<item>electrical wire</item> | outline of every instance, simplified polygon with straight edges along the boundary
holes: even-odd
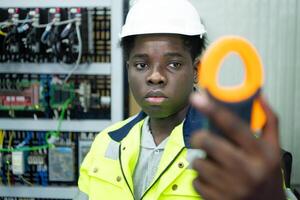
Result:
[[[23,24],[27,23],[31,23],[35,22],[35,19],[22,19],[24,20],[20,20],[8,21],[0,22],[0,26],[1,28],[5,28],[13,25],[17,25],[23,23]]]
[[[2,21],[4,22],[0,22],[0,27],[5,26],[13,24],[12,23],[8,21]]]
[[[17,20],[13,22],[16,24],[23,23],[30,23],[35,21],[35,19],[25,19],[21,20]]]
[[[9,188],[11,186],[10,171],[10,163],[7,159],[6,164],[8,165],[7,168],[7,180]],[[8,149],[11,149],[12,141],[13,139],[14,133],[12,130],[9,135]]]
[[[12,20],[7,21],[9,20],[1,22],[0,21],[0,26],[4,26],[2,25],[6,26],[8,25],[9,26],[15,24],[26,23],[30,23],[36,21],[33,19],[24,19],[22,20],[18,20],[10,21]]]
[[[64,119],[65,112],[68,106],[71,102],[74,99],[70,98],[66,100],[62,106],[61,114],[60,115],[57,130],[55,131],[48,131],[46,134],[46,143],[45,145],[33,146],[31,147],[27,146],[16,148],[12,148],[11,146],[12,140],[12,136],[13,134],[10,135],[8,148],[0,148],[0,152],[8,152],[27,151],[35,151],[43,149],[50,148],[54,147],[54,144],[50,143],[48,141],[51,136],[58,137],[60,136],[60,131],[63,119]]]
[[[18,148],[19,148],[24,146],[29,143],[33,136],[33,133],[31,132],[27,132],[27,135],[25,139],[15,147]]]
[[[22,181],[30,186],[33,186],[33,184],[27,180],[21,175],[18,177],[23,180]]]
[[[0,150],[2,148],[4,139],[5,132],[2,130],[0,130]],[[1,178],[2,174],[1,173],[0,178],[0,185],[3,185],[2,176]],[[0,162],[2,162],[2,156],[0,156]]]
[[[61,114],[59,118],[58,126],[56,131],[50,131],[46,133],[46,143],[45,145],[35,146],[31,147],[25,146],[14,148],[13,149],[11,145],[14,132],[10,135],[8,148],[2,148],[2,144],[4,139],[4,135],[0,137],[0,152],[5,152],[26,151],[34,151],[52,147],[54,146],[48,142],[48,139],[52,136],[59,137],[60,133],[61,125],[64,118],[66,108],[67,108],[72,99],[70,98],[62,105],[62,109]],[[76,19],[72,19],[58,22],[53,21],[47,24],[37,24],[33,23],[32,26],[36,28],[45,28],[50,25],[54,25],[58,26],[76,22],[75,27],[76,27],[76,31],[78,42],[78,56],[74,67],[68,74],[64,80],[65,84],[71,76],[77,69],[79,67],[82,55],[82,40],[80,32],[80,24],[78,18],[74,18]],[[2,22],[0,22],[0,26],[1,28],[10,26],[15,24],[22,23],[28,23],[35,22],[35,20],[31,19],[30,20],[26,19],[24,20],[17,20],[12,23],[8,21]],[[7,34],[3,32],[0,29],[0,35],[6,36]],[[9,170],[8,169],[8,173],[9,185],[10,183]]]
[[[58,134],[60,132],[61,126],[65,113],[67,107],[72,100],[71,98],[69,99],[63,104],[61,114],[59,118],[59,122],[57,130]]]
[[[7,36],[7,33],[6,33],[1,30],[0,31],[0,35],[3,36]]]
[[[53,21],[52,22],[45,24],[37,24],[33,23],[32,26],[36,28],[45,28],[50,25],[59,26],[67,24],[76,22],[78,20],[76,19],[68,19],[70,20],[58,21],[59,22]]]
[[[82,54],[82,40],[80,32],[80,25],[78,21],[75,25],[76,29],[76,31],[78,42],[78,55],[74,68],[70,71],[66,77],[63,82],[66,83],[73,73],[77,70],[80,65],[81,58]]]
[[[31,19],[17,20],[13,21],[13,23],[10,21],[8,21],[0,22],[0,34],[1,35],[6,37],[7,35],[8,34],[2,31],[1,30],[3,28],[5,28],[9,26],[16,25],[20,23],[31,23],[32,27],[37,28],[46,28],[46,29],[41,39],[43,43],[43,36],[47,36],[47,34],[51,29],[52,26],[59,26],[67,24],[75,23],[77,39],[78,41],[78,54],[77,59],[75,65],[71,71],[68,74],[64,80],[64,83],[66,83],[71,76],[78,68],[79,67],[82,55],[82,40],[80,30],[80,25],[81,19],[77,17],[75,17],[75,18],[67,20],[61,21],[56,21],[55,19],[49,23],[45,24],[38,24],[37,20],[35,19]],[[49,29],[47,32],[47,28]]]
[[[9,164],[6,165],[8,165],[7,168],[7,175],[6,173],[7,178],[7,182],[9,187],[11,187],[11,183],[10,174]]]
[[[8,148],[11,148],[12,144],[13,136],[14,136],[14,132],[12,130],[10,133],[8,145]]]
[[[74,136],[73,132],[70,132],[69,135],[69,139],[68,137],[69,141],[72,141],[73,136],[72,138],[73,134]]]
[[[18,24],[23,23],[32,23],[32,26],[36,28],[44,28],[48,26],[48,25],[52,25],[59,26],[67,24],[76,22],[78,20],[76,18],[72,19],[61,21],[55,21],[55,20],[49,23],[45,24],[37,24],[33,22],[36,22],[36,19],[28,19],[20,20],[16,20],[12,22],[10,21],[6,21],[0,22],[0,27],[3,28],[2,26],[7,27],[9,26]]]
[[[2,130],[0,130],[0,150],[2,148],[4,139],[5,132]],[[3,185],[2,176],[2,174],[0,174],[0,185]],[[2,156],[0,156],[0,162],[2,162]]]
[[[54,26],[55,25],[58,26],[72,23],[77,21],[79,19],[74,18],[74,19],[65,20],[63,21],[55,22]]]
[[[4,147],[3,146],[3,144],[5,133],[3,130],[0,130],[0,148]]]
[[[43,24],[37,24],[33,23],[32,26],[35,28],[46,28],[48,26],[53,25],[56,23],[54,22],[49,22],[51,23]]]

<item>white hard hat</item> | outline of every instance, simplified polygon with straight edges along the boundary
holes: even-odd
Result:
[[[202,36],[206,31],[200,19],[198,12],[188,0],[137,0],[130,9],[127,16],[126,21],[123,27],[121,32],[120,37],[123,38],[127,36],[144,34],[165,33],[188,35],[191,36],[198,35]]]

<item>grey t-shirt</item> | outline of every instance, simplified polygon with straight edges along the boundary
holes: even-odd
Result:
[[[166,144],[169,137],[165,138],[157,147],[154,141],[154,139],[149,128],[149,117],[147,116],[142,127],[140,152],[138,162],[135,169],[133,179],[134,189],[134,193],[135,199],[140,199],[144,193],[150,185],[155,175]]]

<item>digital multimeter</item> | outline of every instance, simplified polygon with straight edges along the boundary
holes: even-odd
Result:
[[[261,91],[263,84],[263,67],[259,56],[256,50],[249,41],[239,36],[226,36],[219,39],[211,45],[208,48],[198,66],[198,78],[200,87],[207,91],[209,95],[218,102],[227,107],[250,125],[251,128],[254,133],[260,130],[265,123],[266,117],[257,98]],[[218,84],[218,77],[223,61],[229,53],[237,53],[240,57],[244,64],[245,77],[242,84],[229,87],[224,87]]]

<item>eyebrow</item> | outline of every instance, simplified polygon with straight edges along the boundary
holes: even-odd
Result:
[[[146,54],[136,54],[131,57],[132,58],[148,58],[148,55]]]
[[[164,57],[181,57],[182,59],[183,55],[182,54],[174,52],[171,52],[164,54]],[[150,57],[146,54],[136,54],[131,57],[133,58],[146,58]]]
[[[166,57],[181,57],[182,59],[183,55],[182,54],[174,52],[170,52],[163,55]]]

